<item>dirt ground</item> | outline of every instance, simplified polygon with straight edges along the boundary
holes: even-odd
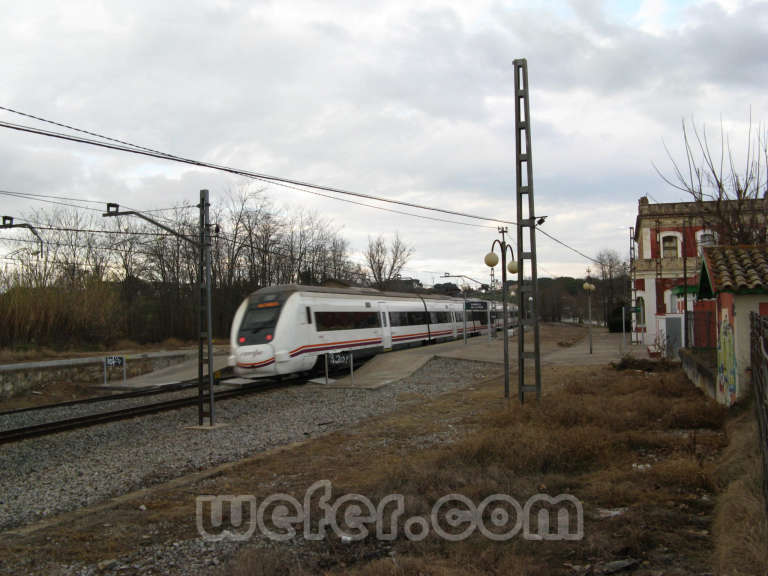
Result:
[[[0,403],[0,411],[8,411],[34,407],[106,395],[115,393],[110,390],[99,390],[94,384],[73,382],[58,382],[54,383],[41,383],[23,394],[4,399]]]
[[[346,430],[293,445],[122,498],[101,507],[66,515],[32,531],[0,535],[0,558],[15,571],[49,573],[60,563],[96,563],[153,547],[198,538],[195,522],[195,497],[200,494],[249,494],[259,502],[279,491],[302,500],[307,488],[320,479],[332,482],[333,497],[356,492],[378,502],[388,494],[403,494],[405,503],[404,518],[428,515],[437,498],[452,493],[462,494],[477,504],[490,494],[508,494],[522,503],[535,494],[573,494],[583,505],[583,539],[563,541],[529,540],[520,537],[497,543],[477,532],[460,542],[449,542],[432,533],[418,543],[403,537],[385,543],[370,536],[359,542],[346,542],[332,535],[319,542],[299,538],[280,544],[255,535],[217,570],[219,574],[357,574],[361,575],[472,574],[590,574],[683,575],[712,573],[714,544],[712,529],[719,489],[714,479],[720,454],[728,442],[724,410],[703,396],[677,370],[654,372],[606,367],[549,367],[544,370],[545,395],[540,404],[507,403],[501,396],[501,376],[429,401],[414,395],[400,399],[397,411]]]
[[[200,539],[195,519],[197,495],[252,495],[258,503],[279,492],[302,501],[309,487],[321,479],[330,482],[333,501],[346,494],[361,494],[376,504],[391,494],[403,495],[404,509],[396,526],[398,537],[388,542],[370,535],[357,542],[330,533],[319,542],[298,536],[282,543],[267,538],[258,531],[246,543],[221,548],[219,566],[208,571],[220,576],[329,574],[382,575],[579,575],[630,574],[640,576],[767,573],[768,558],[763,544],[768,533],[759,486],[761,481],[754,423],[748,406],[729,414],[689,383],[679,369],[668,364],[622,363],[616,368],[609,366],[544,366],[541,403],[504,401],[502,373],[432,400],[417,394],[400,395],[396,411],[349,428],[198,473],[31,526],[0,534],[0,572],[50,574],[71,563],[114,566],[114,559],[134,557],[146,549],[150,568],[153,551]],[[522,504],[537,494],[574,496],[582,506],[583,530],[579,539],[557,540],[523,538],[522,532],[502,542],[476,531],[460,541],[449,541],[432,530],[419,542],[405,537],[405,519],[428,518],[436,502],[447,494],[460,494],[476,505],[493,494],[509,495]],[[584,333],[574,326],[548,329],[545,347],[572,346]],[[146,573],[147,567],[120,569],[120,574]],[[504,530],[483,515],[491,533]],[[315,518],[320,511],[316,497],[310,507]],[[572,515],[566,528],[575,528]],[[225,508],[224,523],[232,519]]]

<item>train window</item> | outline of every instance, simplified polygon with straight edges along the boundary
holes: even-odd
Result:
[[[239,329],[238,336],[240,343],[245,345],[262,344],[267,342],[272,339],[274,330],[280,313],[279,301],[274,305],[263,307],[257,303],[250,304],[246,312]]]
[[[306,307],[306,312],[307,322],[308,324],[312,324],[311,310],[309,306]]]
[[[389,312],[389,316],[390,326],[395,327],[408,325],[407,318],[407,312]]]
[[[379,327],[379,315],[375,312],[347,312],[315,311],[316,326],[318,331],[348,330],[365,329],[375,328]]]
[[[393,327],[401,326],[424,325],[428,323],[428,316],[426,312],[422,311],[418,311],[414,312],[389,312],[390,320],[390,325]]]
[[[427,313],[423,311],[417,312],[408,312],[407,315],[408,325],[423,325],[427,324]]]
[[[443,311],[429,313],[430,319],[430,323],[434,324],[443,323],[450,323],[452,320],[449,312]]]

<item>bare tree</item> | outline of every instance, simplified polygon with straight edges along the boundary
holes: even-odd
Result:
[[[389,246],[382,235],[374,239],[369,238],[368,245],[364,255],[373,280],[377,287],[383,288],[387,282],[397,278],[413,253],[413,248],[405,243],[396,233]]]
[[[146,254],[143,250],[146,246],[148,237],[140,233],[151,233],[146,223],[133,218],[109,218],[103,225],[107,231],[115,232],[108,247],[115,252],[115,256],[119,271],[117,274],[124,282],[141,277],[146,267]]]
[[[30,214],[26,219],[37,227],[45,245],[39,257],[37,240],[22,234],[0,236],[0,249],[4,249],[5,268],[0,270],[0,320],[14,321],[15,330],[0,342],[50,341],[66,331],[58,328],[65,319],[74,339],[88,339],[125,336],[141,341],[195,337],[199,252],[193,244],[132,218],[103,219],[81,211],[49,209]],[[329,278],[366,282],[363,268],[348,258],[348,244],[331,220],[305,210],[278,210],[254,188],[245,186],[230,193],[223,204],[212,209],[214,228],[213,248],[214,323],[218,334],[225,334],[233,314],[245,294],[257,288],[276,284],[298,282],[317,284]],[[187,205],[176,207],[173,212],[153,215],[175,230],[195,240],[199,235],[197,212]],[[397,237],[391,246],[395,264],[384,269],[383,277],[396,277],[411,251]],[[385,244],[385,258],[391,257]],[[47,294],[46,302],[38,294]]]
[[[689,126],[683,119],[682,127],[684,162],[677,162],[665,144],[666,153],[672,164],[672,174],[668,177],[654,165],[659,176],[669,185],[690,195],[700,206],[698,214],[704,225],[718,233],[721,244],[761,244],[766,242],[766,223],[768,219],[768,180],[766,172],[768,168],[768,131],[759,126],[755,128],[750,117],[746,138],[746,148],[740,169],[729,139],[721,122],[719,133],[719,146],[712,146],[705,127],[698,128],[692,121]]]
[[[609,323],[617,307],[624,304],[624,298],[628,291],[629,276],[627,263],[622,261],[618,253],[612,249],[603,249],[596,255],[596,259],[599,263],[600,280],[597,284],[598,291],[597,295],[602,303],[602,314],[605,322]]]

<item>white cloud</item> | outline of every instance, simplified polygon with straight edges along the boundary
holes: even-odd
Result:
[[[661,201],[681,199],[654,174],[651,162],[667,166],[661,140],[677,149],[680,118],[691,117],[717,127],[721,114],[738,136],[750,106],[754,120],[768,121],[768,63],[763,57],[768,11],[765,4],[697,3],[681,7],[648,0],[633,15],[619,14],[611,5],[585,0],[550,4],[545,10],[523,3],[441,1],[362,3],[339,0],[325,3],[264,1],[256,5],[235,0],[188,2],[84,2],[77,4],[7,3],[0,29],[0,49],[5,57],[0,103],[177,154],[242,168],[511,220],[515,220],[513,58],[527,57],[530,68],[534,173],[538,213],[550,215],[545,229],[590,255],[610,246],[626,252],[626,227],[634,223],[637,198],[648,192]],[[147,209],[196,200],[199,188],[211,188],[214,200],[241,180],[222,174],[0,130],[0,189],[68,195],[124,202]],[[274,187],[266,193],[277,202],[313,209],[335,219],[359,257],[369,235],[399,233],[417,249],[409,269],[431,282],[430,270],[487,277],[482,258],[496,234],[494,228],[472,228],[414,219]],[[541,264],[552,272],[576,274],[587,265],[583,258],[544,238],[539,242]],[[7,200],[3,210],[17,214],[30,208],[30,202]],[[1,119],[21,121],[5,112]]]
[[[665,0],[643,0],[633,20],[637,23],[639,29],[646,33],[658,36],[662,34],[665,28],[665,15],[667,8],[667,4]]]

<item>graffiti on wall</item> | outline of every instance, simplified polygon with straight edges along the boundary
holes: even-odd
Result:
[[[718,337],[717,358],[718,401],[729,406],[735,402],[736,396],[736,365],[734,335],[733,328],[727,307],[722,312],[722,318]]]

